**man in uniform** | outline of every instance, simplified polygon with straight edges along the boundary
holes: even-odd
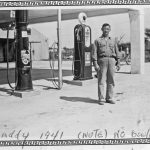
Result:
[[[107,87],[106,90],[106,102],[111,104],[115,104],[115,101],[113,101],[113,89],[115,84],[114,81],[115,67],[116,65],[118,71],[120,69],[119,56],[119,52],[116,40],[112,39],[109,35],[110,30],[111,32],[111,26],[108,24],[106,23],[102,25],[101,31],[102,29],[102,33],[101,37],[100,37],[94,41],[94,46],[93,59],[93,63],[98,76],[98,93],[99,103],[100,105],[104,105],[104,88],[105,82]]]

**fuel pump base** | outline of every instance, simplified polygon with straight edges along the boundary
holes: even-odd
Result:
[[[12,90],[8,92],[7,93],[20,98],[25,98],[35,96],[40,95],[40,91],[35,91],[37,90],[32,91],[34,90],[30,91],[32,90],[20,91],[12,91]]]
[[[82,78],[74,77],[73,80],[89,80],[94,78],[92,77]]]

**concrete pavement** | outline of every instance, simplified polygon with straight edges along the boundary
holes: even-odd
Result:
[[[83,138],[81,139],[90,138],[117,138],[116,132],[124,131],[124,138],[135,138],[143,136],[144,138],[150,127],[150,111],[149,107],[150,103],[150,91],[150,64],[145,64],[146,70],[145,75],[130,75],[130,66],[123,65],[120,71],[116,75],[116,83],[114,99],[115,99],[116,103],[115,105],[105,103],[103,107],[97,104],[97,79],[93,78],[92,80],[82,81],[83,86],[77,86],[64,83],[62,91],[51,88],[54,86],[44,77],[33,81],[35,91],[40,91],[40,95],[29,97],[19,98],[9,95],[5,92],[0,91],[0,139],[16,139],[15,135],[21,130],[21,133],[18,139],[23,139],[23,134],[28,135],[27,139],[53,139],[52,133],[56,134],[58,131],[58,135],[54,139],[74,139]],[[136,149],[146,149],[149,147],[145,145],[139,146],[131,146],[133,145],[121,148],[121,146],[111,148],[106,146],[91,146],[91,148],[96,150],[100,148],[105,149]],[[48,65],[47,62],[34,62],[33,68],[48,69]],[[89,148],[88,146],[67,147],[64,149],[76,149],[80,150]],[[71,66],[71,63],[63,62],[63,69],[70,70]],[[2,136],[4,132],[8,134],[13,133],[11,132],[15,131],[14,137],[4,137]],[[72,81],[73,77],[71,74],[69,76],[65,76],[64,79]],[[1,84],[0,88],[10,88],[5,84]],[[100,133],[101,137],[96,137],[95,133],[96,131]],[[60,147],[53,147],[49,149],[60,149]],[[47,149],[43,147],[37,149]],[[150,136],[148,133],[147,136]]]

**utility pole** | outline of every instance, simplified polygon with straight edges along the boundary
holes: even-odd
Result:
[[[61,39],[61,9],[58,9],[57,11],[58,17],[57,26],[57,30],[58,44],[58,74],[59,72],[58,77],[58,81],[59,89],[63,88],[62,87],[62,81],[63,83],[62,78],[62,54],[61,50],[62,46],[61,41],[62,37]]]

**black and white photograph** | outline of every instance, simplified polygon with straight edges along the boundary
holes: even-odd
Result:
[[[150,145],[150,16],[149,1],[135,1],[135,3],[121,1],[116,4],[114,0],[108,2],[91,0],[84,1],[33,1],[4,1],[0,2],[0,150],[16,150],[20,149],[31,150],[149,150]]]

